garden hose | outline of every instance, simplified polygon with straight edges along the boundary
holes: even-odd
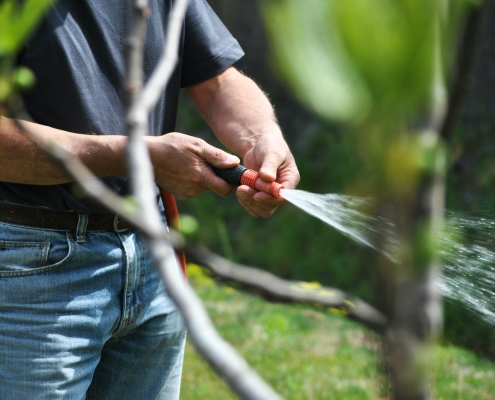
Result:
[[[179,214],[175,198],[171,193],[164,189],[160,187],[159,190],[161,196],[165,211],[165,215],[167,220],[168,225],[173,228],[180,231],[180,223]],[[185,253],[180,250],[175,250],[177,257],[184,275],[186,275],[186,264]]]
[[[210,167],[215,173],[218,176],[230,184],[235,186],[246,185],[256,190],[265,192],[277,198],[281,197],[279,193],[280,189],[284,188],[284,186],[276,182],[266,182],[260,177],[258,172],[247,168],[241,165],[232,168],[222,169],[210,165]]]

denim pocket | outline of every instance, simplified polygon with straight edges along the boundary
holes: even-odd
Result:
[[[71,258],[73,251],[73,247],[70,240],[65,232],[54,232],[39,230],[31,228],[19,227],[14,225],[0,224],[0,267],[0,277],[4,277],[25,276],[43,273],[63,265]]]
[[[50,246],[50,242],[33,242],[11,241],[0,241],[0,270],[16,271],[46,266],[48,254]]]

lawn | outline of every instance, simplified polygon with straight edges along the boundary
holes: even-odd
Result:
[[[216,283],[198,266],[189,266],[189,278],[203,300],[218,330],[277,391],[287,399],[343,400],[348,399],[388,399],[387,383],[381,372],[380,341],[377,335],[353,321],[349,321],[337,311],[305,305],[279,304],[270,303],[228,285]],[[431,374],[433,399],[458,400],[466,399],[489,400],[495,399],[495,364],[479,358],[469,351],[454,346],[437,346]],[[209,399],[226,400],[237,398],[196,353],[189,342],[186,351],[181,400]]]

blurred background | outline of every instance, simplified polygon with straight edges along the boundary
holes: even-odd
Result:
[[[179,204],[180,213],[194,215],[201,226],[195,235],[202,243],[225,257],[234,261],[268,270],[286,279],[313,281],[345,290],[375,305],[380,301],[376,291],[378,277],[374,266],[375,252],[350,240],[328,226],[288,204],[281,207],[273,217],[267,220],[251,218],[237,203],[234,194],[224,199],[210,193]],[[297,101],[274,71],[271,51],[261,12],[262,0],[208,0],[211,5],[245,50],[246,56],[237,63],[236,67],[255,80],[268,95],[273,103],[283,131],[296,159],[301,175],[300,189],[316,193],[346,193],[353,182],[363,178],[363,162],[345,128],[321,120]],[[481,54],[477,67],[474,88],[468,98],[452,139],[448,145],[447,195],[446,208],[453,211],[461,210],[468,215],[495,219],[495,136],[495,44],[491,39],[495,34],[495,2],[491,2],[483,37]],[[444,341],[469,348],[481,356],[495,360],[495,329],[461,301],[447,300],[445,306]],[[177,131],[198,136],[221,147],[208,127],[197,114],[187,96],[182,96]]]

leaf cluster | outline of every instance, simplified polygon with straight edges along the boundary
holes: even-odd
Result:
[[[0,105],[5,102],[14,94],[22,91],[34,85],[35,78],[31,71],[23,67],[15,68],[13,64],[16,56],[28,38],[31,33],[47,10],[53,4],[54,0],[27,0],[20,2],[16,0],[5,0],[0,3]]]

